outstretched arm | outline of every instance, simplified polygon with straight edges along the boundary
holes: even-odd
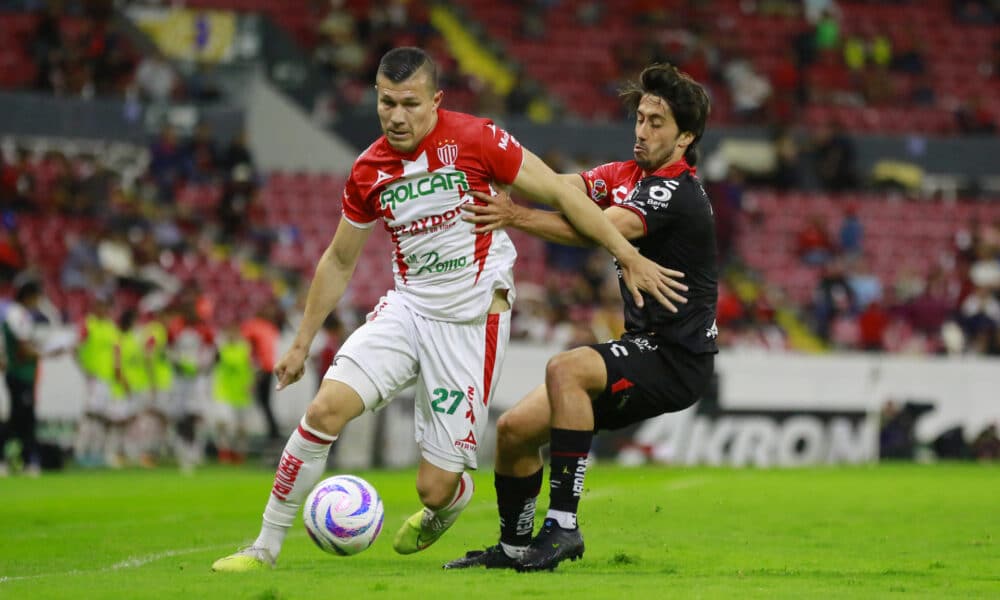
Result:
[[[336,306],[346,289],[363,247],[373,228],[359,228],[342,218],[331,243],[320,258],[308,292],[304,314],[292,345],[275,367],[275,374],[278,379],[277,390],[293,383],[302,377],[306,358],[312,341],[325,319]]]
[[[641,257],[636,249],[604,218],[601,210],[578,188],[571,187],[534,154],[525,149],[522,166],[512,185],[515,190],[533,200],[554,207],[562,213],[580,234],[598,243],[619,259],[621,265],[639,266]]]
[[[578,232],[561,213],[530,208],[514,203],[504,191],[493,197],[479,192],[471,192],[481,202],[462,206],[468,214],[464,219],[477,225],[475,232],[481,233],[508,226],[516,228],[551,242],[567,245],[584,246],[594,246],[593,242]],[[607,220],[627,239],[637,239],[646,234],[641,218],[632,211],[613,206],[603,211]],[[663,269],[670,279],[664,292],[669,301],[663,304],[670,310],[676,310],[671,302],[686,303],[686,299],[676,291],[687,291],[688,287],[678,281],[685,276],[681,271]]]

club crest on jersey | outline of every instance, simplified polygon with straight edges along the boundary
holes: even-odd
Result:
[[[593,180],[591,187],[591,196],[593,200],[598,201],[602,200],[607,197],[608,193],[607,183],[602,179]]]
[[[457,160],[458,150],[458,146],[454,142],[454,140],[446,140],[438,143],[442,144],[437,149],[437,155],[440,162],[444,165],[453,166]]]

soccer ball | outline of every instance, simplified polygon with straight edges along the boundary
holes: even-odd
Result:
[[[368,548],[376,539],[382,528],[384,513],[383,503],[374,487],[362,478],[351,475],[339,475],[322,480],[308,495],[303,510],[303,519],[307,532],[318,547],[324,551],[341,556],[354,555]]]

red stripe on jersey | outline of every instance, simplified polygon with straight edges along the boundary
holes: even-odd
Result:
[[[474,260],[478,265],[474,286],[478,281],[484,269],[486,260],[493,240],[493,231],[482,234],[476,234]]]
[[[484,375],[483,388],[484,389],[483,400],[484,406],[488,406],[490,396],[492,379],[496,364],[497,354],[499,325],[501,315],[497,313],[493,313],[488,315],[486,327],[485,350]]]
[[[400,277],[404,285],[408,283],[407,278],[408,266],[406,262],[401,249],[399,232],[393,231],[391,234],[391,238],[394,245],[394,256]]]

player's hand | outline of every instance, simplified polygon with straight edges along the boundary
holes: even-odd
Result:
[[[467,213],[461,217],[464,221],[476,224],[474,233],[486,233],[510,225],[514,222],[518,206],[513,202],[508,194],[502,190],[495,196],[477,191],[467,192],[475,198],[477,202],[467,202],[460,207]]]
[[[276,391],[279,391],[288,386],[298,381],[303,375],[307,355],[307,351],[293,347],[287,351],[275,366],[274,373],[277,378]]]
[[[637,258],[626,262],[619,259],[619,265],[621,265],[623,282],[631,293],[637,306],[644,307],[641,291],[645,291],[671,312],[678,312],[675,303],[684,304],[688,300],[678,292],[687,291],[688,287],[677,280],[685,277],[682,272],[666,268],[636,253]]]

